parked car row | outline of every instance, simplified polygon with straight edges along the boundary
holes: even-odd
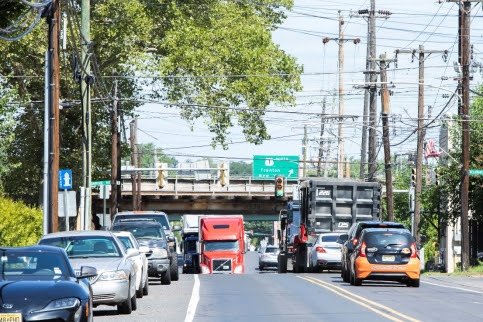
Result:
[[[109,230],[70,231],[47,234],[40,239],[37,245],[19,248],[0,248],[0,287],[2,294],[0,313],[0,321],[31,321],[35,320],[64,321],[93,321],[93,308],[100,305],[116,306],[119,314],[128,314],[137,309],[137,299],[149,295],[149,277],[160,278],[162,285],[178,280],[178,260],[174,238],[165,213],[156,212],[154,217],[145,218],[136,213],[123,214],[119,218],[115,217]],[[163,215],[163,224],[157,220]]]

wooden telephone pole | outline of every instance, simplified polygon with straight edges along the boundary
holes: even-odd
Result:
[[[322,40],[325,45],[329,40],[337,40],[339,44],[339,68],[338,72],[339,78],[339,111],[338,134],[338,163],[337,170],[338,178],[342,178],[344,171],[344,149],[343,126],[344,118],[343,120],[344,110],[344,86],[343,82],[344,78],[343,76],[344,64],[344,41],[352,41],[356,44],[360,43],[360,38],[344,38],[344,32],[343,28],[344,22],[343,16],[339,16],[339,38],[329,38],[327,37]]]
[[[419,60],[418,103],[417,149],[416,162],[415,196],[414,201],[413,225],[412,230],[417,242],[420,243],[420,235],[419,230],[421,201],[422,179],[422,173],[423,153],[425,136],[424,119],[424,68],[425,54],[439,53],[448,54],[447,50],[425,50],[423,45],[419,45],[419,49],[407,50],[402,50],[398,49],[395,51],[396,56],[401,53],[408,53],[414,55],[419,54]]]
[[[50,180],[49,189],[49,209],[48,232],[58,232],[58,187],[59,157],[60,149],[59,144],[60,123],[59,119],[60,75],[59,51],[60,25],[60,0],[55,0],[52,2],[51,13],[49,20],[49,39],[50,69],[50,77],[51,81],[50,88],[50,101],[49,108],[50,122],[49,127],[50,131],[49,136],[49,176]]]

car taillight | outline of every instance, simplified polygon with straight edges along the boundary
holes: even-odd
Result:
[[[353,246],[356,246],[358,243],[358,238],[354,238],[352,241]]]
[[[359,256],[362,257],[366,257],[366,245],[365,241],[363,241],[361,247],[360,246]]]
[[[410,247],[411,251],[411,256],[409,257],[413,258],[417,258],[418,256],[418,254],[416,246],[414,242],[413,242]]]
[[[316,252],[319,253],[326,253],[326,251],[323,247],[319,246],[317,247],[316,248]]]

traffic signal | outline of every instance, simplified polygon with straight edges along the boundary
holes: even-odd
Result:
[[[414,187],[416,186],[416,170],[417,169],[413,168],[411,170],[411,186]]]
[[[224,186],[228,184],[228,169],[226,168],[224,163],[220,163],[219,168],[220,166],[219,175],[219,181],[222,186]]]
[[[166,185],[167,181],[168,174],[166,170],[159,170],[158,172],[158,176],[157,181],[158,187],[162,188]]]
[[[440,169],[436,168],[435,173],[435,183],[436,185],[440,185],[441,184],[440,173],[439,175],[439,170]]]
[[[275,196],[278,197],[284,197],[285,194],[284,189],[284,177],[282,176],[277,176],[275,179]]]

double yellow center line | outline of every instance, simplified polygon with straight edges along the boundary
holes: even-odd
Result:
[[[322,287],[340,296],[351,301],[372,311],[382,316],[387,318],[392,321],[408,321],[419,322],[419,320],[415,319],[383,305],[360,296],[349,291],[332,283],[325,282],[316,278],[308,276],[296,276],[299,278],[307,281],[314,284]]]

